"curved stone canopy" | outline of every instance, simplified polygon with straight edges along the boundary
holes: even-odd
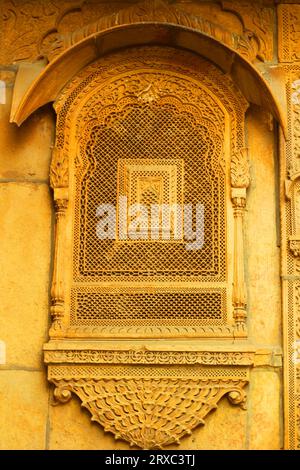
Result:
[[[277,84],[281,83],[281,77],[277,70],[260,64],[261,72],[251,63],[237,51],[216,38],[202,32],[197,31],[190,27],[172,24],[155,22],[147,22],[112,27],[91,34],[64,50],[41,71],[25,93],[21,93],[13,107],[10,121],[20,125],[36,110],[47,103],[55,101],[66,84],[83,68],[98,58],[117,49],[133,46],[146,45],[164,45],[183,48],[201,55],[216,65],[225,73],[229,75],[249,102],[266,108],[277,120],[285,131],[286,125],[286,104],[281,94],[276,92],[281,88]]]

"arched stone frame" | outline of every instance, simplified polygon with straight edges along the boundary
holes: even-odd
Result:
[[[206,61],[183,51],[152,47],[126,51],[101,59],[84,69],[63,91],[54,106],[58,116],[56,142],[51,168],[50,176],[55,198],[57,225],[51,308],[53,323],[50,331],[51,341],[45,346],[49,380],[57,386],[55,396],[64,401],[72,390],[84,401],[83,396],[88,395],[88,408],[94,419],[102,424],[106,430],[136,445],[146,448],[159,447],[173,443],[200,423],[225,393],[235,397],[232,401],[244,405],[245,395],[242,389],[248,380],[248,370],[252,362],[252,348],[248,345],[232,347],[228,345],[218,350],[214,346],[208,352],[205,345],[202,352],[186,339],[184,347],[180,343],[181,338],[243,338],[247,338],[246,323],[246,304],[245,300],[242,221],[249,178],[247,154],[244,144],[244,117],[248,104],[229,79]],[[231,194],[234,210],[234,241],[235,245],[233,291],[233,321],[224,320],[222,326],[204,325],[197,327],[179,325],[169,326],[126,326],[126,322],[120,326],[103,325],[86,327],[70,323],[70,287],[66,279],[70,279],[72,267],[68,262],[71,239],[71,225],[77,226],[73,219],[75,208],[74,175],[80,167],[80,142],[99,121],[98,113],[104,108],[110,113],[116,114],[122,92],[113,87],[114,79],[119,86],[121,81],[130,82],[130,75],[134,84],[139,81],[139,88],[129,100],[138,100],[141,93],[145,93],[143,80],[137,76],[139,69],[144,73],[152,74],[158,82],[160,74],[170,75],[165,87],[167,93],[164,99],[162,83],[151,82],[157,94],[156,100],[176,101],[179,90],[170,96],[170,83],[175,89],[176,81],[171,82],[172,72],[176,79],[190,79],[189,98],[193,104],[183,100],[183,93],[177,104],[187,113],[195,112],[197,105],[201,113],[201,125],[205,126],[205,120],[215,121],[225,143],[224,152],[229,160],[229,167],[221,153],[219,165],[230,175]],[[147,393],[142,399],[137,392],[136,372],[145,388],[159,388],[165,404],[162,411],[157,411],[155,402],[150,406],[155,419],[148,425],[143,410],[147,403]],[[126,405],[122,413],[123,424],[118,421],[114,404],[110,402],[107,381],[114,394],[124,400],[121,390],[127,389]],[[166,431],[164,423],[164,413],[173,415],[173,390],[181,397],[176,409],[182,409],[182,416],[172,424],[172,430]],[[192,420],[189,412],[184,411],[187,405],[183,396],[194,383],[192,401],[197,410]],[[162,343],[163,350],[155,351],[151,345],[153,338],[169,338]],[[125,278],[123,285],[114,280],[118,293],[121,289],[129,293]],[[128,406],[134,429],[125,426]],[[91,288],[94,284],[79,278],[83,284]],[[104,416],[108,411],[112,417],[110,424]],[[182,295],[190,295],[190,288],[184,288]],[[157,368],[156,364],[161,362],[160,356],[164,356],[164,364]],[[138,350],[134,340],[143,340]],[[210,367],[206,366],[204,357],[208,355]],[[173,363],[174,347],[178,359]],[[197,93],[192,97],[192,82]],[[105,85],[110,89],[106,99]],[[74,345],[74,339],[85,341]],[[211,124],[210,135],[216,132]],[[115,340],[124,339],[114,347]],[[96,346],[88,340],[97,339]],[[104,293],[108,290],[102,287],[99,291]],[[166,290],[162,281],[161,290]],[[143,286],[142,290],[147,292],[147,287]],[[99,395],[99,386],[103,391]]]
[[[211,100],[215,100],[214,106],[221,108],[224,106],[224,117],[226,114],[226,133],[231,133],[230,153],[231,157],[231,178],[232,196],[235,208],[236,223],[238,228],[236,235],[236,254],[234,287],[235,307],[234,317],[236,321],[234,328],[235,336],[243,335],[245,331],[245,320],[246,316],[243,281],[243,252],[241,232],[242,228],[239,223],[242,217],[243,201],[246,197],[246,189],[249,184],[249,174],[246,150],[244,144],[243,116],[248,105],[242,96],[228,83],[225,87],[222,73],[218,77],[218,72],[213,66],[209,67],[207,62],[203,62],[204,71],[191,73],[193,62],[186,53],[185,59],[190,62],[184,69],[184,53],[183,59],[177,63],[177,69],[169,64],[170,70],[175,69],[176,73],[188,74],[199,81],[196,86],[202,85],[207,95],[211,96]],[[84,114],[83,108],[99,106],[94,96],[113,76],[112,66],[109,58],[95,63],[84,70],[63,92],[54,106],[58,116],[56,146],[50,174],[52,187],[57,190],[64,187],[69,189],[68,176],[69,172],[68,165],[72,163],[72,155],[77,147],[77,135],[84,133],[84,128],[79,130],[79,125],[87,119]],[[224,336],[232,336],[233,332],[227,325],[224,331],[220,328],[215,328],[213,334]],[[140,67],[144,66],[151,70],[150,64],[144,65],[142,59],[137,57],[136,61],[132,66]],[[133,70],[126,70],[126,62],[121,68],[124,79],[128,80],[126,73],[133,74]],[[194,68],[201,63],[199,58],[198,64],[194,63]],[[111,103],[110,106],[115,106],[117,111],[117,104]],[[158,61],[158,55],[152,59]],[[229,115],[231,129],[229,132]],[[122,65],[122,54],[119,59]],[[95,117],[91,121],[94,126]],[[119,75],[115,72],[116,80]],[[162,48],[160,55],[164,54]]]
[[[64,202],[60,202],[60,201],[64,201],[66,199],[64,190],[59,190],[62,188],[57,188],[58,190],[56,191],[57,197],[57,205],[62,209],[58,211],[58,218],[60,218],[60,215],[63,213],[64,209]],[[233,359],[233,357],[229,358],[225,360],[224,358],[220,360],[220,359],[213,355],[215,354],[213,353],[209,355],[211,358],[215,357],[215,359],[210,359],[210,363],[212,361],[219,364],[221,363],[225,363],[229,364],[236,363],[237,359]],[[64,388],[62,387],[61,389],[57,390],[56,395],[63,401],[69,398],[70,392],[68,388],[69,387]],[[248,355],[242,357],[244,358],[238,359],[238,363],[246,365],[247,362],[248,366],[253,360],[253,354],[251,360],[251,353],[250,356]],[[271,111],[277,110],[274,114],[278,116],[282,115],[281,114],[278,110],[277,105],[275,101],[272,101],[272,93],[268,96],[271,96],[270,101],[272,103],[271,107],[268,108],[273,110]],[[33,94],[36,89],[35,84],[25,99],[25,107],[27,106],[26,101],[28,103]],[[61,358],[59,359],[60,355],[58,350],[57,352],[57,359],[55,359],[55,354],[52,354],[51,358],[51,362],[60,362]],[[267,90],[268,88],[265,82],[264,83],[261,79],[261,83],[259,78],[258,82],[260,82],[262,86],[262,88],[266,87]],[[239,199],[244,199],[242,194],[236,196],[237,202],[241,200]],[[89,357],[89,360],[93,362],[95,360],[95,355],[93,355],[93,359],[91,359],[92,356]],[[79,357],[79,362],[83,361],[82,360],[82,355],[78,354],[80,355],[76,355]],[[98,354],[98,359],[101,360],[102,352]],[[21,104],[20,111],[23,107],[22,113],[24,109],[24,100],[22,106]],[[63,58],[64,57],[60,57],[58,62],[60,61],[62,64]],[[48,354],[48,358],[50,358],[48,352],[46,350],[46,361],[47,359],[47,354]],[[83,354],[84,358],[90,356],[87,354]],[[203,359],[199,358],[195,360],[197,361],[203,361]],[[269,98],[268,97],[266,102],[265,100],[264,102],[267,107],[267,102]],[[287,383],[291,379],[287,376]],[[188,363],[191,359],[189,358],[188,357],[187,361]],[[45,74],[43,78],[42,76],[42,83],[45,77]],[[35,82],[40,86],[39,81]],[[134,360],[136,360],[131,358],[130,361]],[[90,56],[88,60],[89,62],[90,60]],[[146,361],[148,359],[142,359]],[[194,360],[195,359],[192,359],[192,363]],[[54,154],[54,156],[56,152],[55,150]],[[70,356],[72,357],[71,353]],[[54,68],[55,70],[55,65]],[[71,73],[72,75],[72,70]]]

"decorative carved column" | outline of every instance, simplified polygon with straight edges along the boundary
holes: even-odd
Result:
[[[248,153],[246,148],[242,148],[238,153],[233,156],[231,163],[231,180],[232,190],[231,194],[234,212],[234,267],[233,290],[233,304],[234,310],[233,314],[237,329],[246,329],[246,324],[247,313],[246,310],[246,291],[244,275],[244,253],[243,230],[243,221],[246,204],[246,190],[249,185],[250,181],[248,159]]]
[[[54,190],[55,220],[55,246],[51,294],[51,306],[50,310],[53,321],[50,331],[50,336],[54,336],[63,329],[65,295],[64,288],[64,274],[63,270],[64,262],[63,263],[64,249],[65,216],[68,205],[68,172],[66,166],[66,160],[61,159],[59,150],[54,147],[50,173],[50,181],[51,185]]]
[[[279,41],[278,48],[279,60],[286,77],[286,93],[288,109],[288,120],[287,139],[280,133],[281,181],[285,181],[285,187],[282,191],[281,197],[282,231],[282,293],[284,361],[284,406],[285,428],[285,448],[291,450],[300,450],[300,360],[299,355],[300,333],[299,325],[300,321],[299,295],[300,285],[300,178],[300,130],[299,126],[300,118],[300,32],[299,28],[300,22],[300,4],[282,4],[278,7],[278,25]]]

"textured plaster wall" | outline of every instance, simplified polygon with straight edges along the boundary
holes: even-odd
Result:
[[[50,107],[38,111],[20,128],[8,123],[14,77],[14,68],[1,71],[0,78],[6,83],[5,103],[0,104],[0,207],[1,221],[0,244],[1,288],[0,339],[5,342],[7,350],[6,364],[0,366],[0,449],[128,449],[127,444],[118,441],[90,421],[89,413],[80,408],[80,402],[75,399],[63,406],[52,406],[50,388],[47,383],[45,370],[42,360],[42,345],[47,340],[50,273],[53,244],[53,212],[48,180],[49,165],[55,125],[54,114]],[[282,381],[280,363],[271,357],[281,344],[281,324],[279,274],[279,251],[276,222],[276,171],[275,164],[276,144],[269,117],[262,109],[252,107],[247,114],[247,128],[252,180],[245,223],[247,233],[245,242],[247,251],[246,268],[248,295],[250,339],[261,352],[262,359],[251,373],[247,412],[232,406],[225,399],[220,402],[218,411],[207,418],[205,427],[200,427],[189,437],[182,440],[182,449],[279,449],[282,445],[282,411],[281,407]]]

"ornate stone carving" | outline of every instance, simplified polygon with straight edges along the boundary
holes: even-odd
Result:
[[[51,292],[51,307],[50,309],[53,322],[51,327],[50,334],[55,336],[63,330],[63,325],[65,309],[65,294],[64,281],[63,258],[64,247],[65,225],[65,215],[68,205],[68,162],[66,154],[62,153],[58,148],[54,147],[52,151],[52,159],[50,169],[50,184],[54,191],[55,221],[55,250],[53,268]]]
[[[92,420],[101,424],[106,432],[112,433],[116,439],[122,439],[129,442],[131,446],[137,446],[143,449],[159,449],[174,443],[180,444],[180,438],[190,434],[194,428],[204,423],[204,419],[210,411],[216,409],[221,398],[226,395],[232,404],[245,408],[245,393],[243,388],[247,382],[238,380],[208,380],[173,378],[126,378],[120,379],[105,378],[101,379],[88,379],[52,380],[56,387],[55,392],[55,398],[65,404],[73,392],[82,400],[82,406],[88,409],[92,416]]]
[[[228,365],[251,366],[254,362],[254,352],[228,351],[171,351],[161,351],[141,349],[136,348],[127,350],[100,350],[86,349],[82,350],[78,349],[62,350],[45,350],[44,355],[45,362],[53,364],[58,363],[102,363],[111,364],[115,363],[128,364],[192,364],[215,365]]]
[[[289,353],[287,369],[290,375],[289,378],[289,412],[288,417],[289,419],[288,424],[289,436],[288,436],[290,447],[291,448],[300,450],[300,360],[299,356],[300,344],[300,287],[299,282],[295,281],[291,283],[293,290],[292,303],[293,307],[290,306],[289,318],[290,324],[290,329],[288,341]]]
[[[300,80],[294,80],[291,84],[291,93],[290,98],[291,102],[293,130],[292,140],[293,156],[289,163],[288,174],[288,178],[285,183],[286,197],[290,200],[291,214],[291,232],[289,235],[289,243],[290,249],[294,255],[296,257],[300,256],[300,102],[299,98],[300,94],[299,87]]]
[[[234,316],[236,323],[243,329],[244,327],[247,315],[246,310],[246,289],[244,277],[244,258],[243,235],[243,222],[244,212],[246,205],[246,188],[232,188],[232,199],[234,210],[234,238],[235,242],[234,257],[235,261],[234,266],[233,298]]]
[[[233,154],[231,160],[231,184],[233,188],[243,188],[247,189],[250,183],[250,177],[248,157],[248,148],[240,148],[239,151]]]
[[[80,3],[84,3],[76,0],[67,3],[56,0],[47,1],[39,0],[28,2],[24,2],[16,0],[5,0],[1,2],[1,17],[2,22],[1,29],[3,32],[2,41],[2,47],[0,53],[0,63],[9,63],[26,60],[33,61],[38,59],[39,55],[39,45],[43,36],[47,32],[52,30],[56,25],[58,17],[62,17],[69,11],[76,7]]]
[[[55,55],[83,39],[101,31],[114,27],[127,24],[131,24],[143,22],[160,22],[180,25],[190,27],[216,38],[223,43],[228,45],[232,48],[236,48],[239,40],[238,36],[225,29],[221,26],[185,12],[183,9],[178,9],[177,6],[165,0],[145,0],[127,8],[120,9],[118,13],[102,17],[78,30],[70,33],[64,36],[58,36],[57,41],[61,46],[56,48]],[[50,49],[49,53],[53,56],[53,53]]]
[[[50,169],[50,184],[52,188],[68,188],[68,172],[69,166],[68,159],[65,153],[62,153],[59,149],[55,147],[52,151],[52,159]]]
[[[0,63],[7,64],[18,61],[35,61],[42,57],[47,57],[50,50],[55,51],[57,46],[57,32],[63,35],[91,21],[97,16],[106,15],[117,11],[120,5],[109,2],[103,4],[102,2],[94,2],[88,3],[84,0],[37,0],[25,2],[21,0],[2,0],[0,8],[1,33],[3,31],[1,38],[2,47],[0,53]]]
[[[100,336],[104,338],[119,337],[129,336],[136,338],[147,338],[151,337],[156,338],[161,338],[162,336],[166,338],[182,337],[186,336],[190,337],[213,338],[240,338],[248,336],[245,324],[236,324],[220,325],[221,326],[213,325],[207,326],[205,325],[196,327],[180,325],[172,326],[164,325],[152,326],[142,325],[144,326],[127,325],[125,330],[124,326],[112,325],[105,325],[101,326],[91,325],[77,325],[71,326],[66,330],[69,337],[75,336],[79,338],[83,338],[87,335],[92,338],[97,338]]]
[[[278,51],[279,55],[279,60],[282,62],[294,62],[300,60],[300,48],[299,50],[300,42],[300,5],[294,4],[290,4],[286,5],[280,4],[282,5],[278,5],[278,19],[279,47]]]
[[[129,2],[86,2],[82,0],[61,1],[53,0],[46,2],[40,0],[33,2],[20,3],[16,0],[4,0],[2,7],[2,11],[4,35],[4,46],[0,52],[0,62],[7,63],[23,60],[33,61],[46,56],[50,61],[64,50],[86,37],[108,28],[140,22],[162,22],[181,25],[195,29],[216,39],[241,53],[246,59],[253,61],[256,57],[262,61],[272,60],[273,30],[273,9],[248,2],[236,2],[230,1],[222,2],[224,9],[234,12],[243,24],[243,34],[234,33],[197,15],[188,12],[180,2],[176,3],[165,0],[146,0],[133,4]]]
[[[231,163],[231,170],[232,186],[240,188],[246,188],[249,184],[249,173],[247,157],[247,151],[243,147],[239,148],[240,142],[240,138],[236,133],[236,124],[233,119],[232,126],[232,151],[233,155]],[[145,90],[145,87],[149,86],[149,79],[155,84],[155,88],[161,92],[156,91],[156,99],[160,99],[160,94],[164,94],[163,90],[165,89],[168,96],[176,96],[176,85],[173,80],[167,81],[154,74],[148,74],[148,78],[144,81],[139,77],[135,77],[134,85],[136,96],[140,97],[140,90]],[[209,336],[214,334],[218,335],[233,336],[242,333],[243,329],[241,322],[238,322],[239,328],[239,333],[230,327],[215,327],[187,328],[182,325],[175,329],[183,334],[191,333]],[[65,129],[66,112],[71,113],[71,111],[66,109],[61,100],[56,103],[56,109],[58,113],[58,126],[57,139],[61,148],[60,151],[68,153],[68,132],[69,126]],[[172,328],[165,326],[163,327],[147,325],[135,329],[132,324],[129,331],[136,336],[148,334],[158,336],[160,333],[167,336],[172,335]],[[87,87],[85,93],[94,93],[95,84],[99,80],[103,81],[110,75],[109,70],[102,59],[101,75],[97,69],[97,66],[89,66],[90,76],[93,81]],[[95,325],[91,328],[84,325],[80,327],[76,327],[72,325],[70,332],[79,334],[81,330],[95,335],[99,334],[104,335],[118,334],[118,330],[123,331],[113,326],[101,328]],[[79,79],[75,79],[71,86],[65,90],[65,102],[68,102],[68,96],[71,92],[74,100],[74,105],[78,104],[79,98],[75,97],[74,90],[78,86],[79,93],[83,94],[80,84],[83,80],[88,83],[92,80],[81,77]],[[109,89],[110,96],[113,96],[116,103],[122,98],[122,94],[130,96],[132,92],[130,89],[118,89],[112,84]],[[98,102],[98,98],[93,98],[86,103],[86,109],[93,109],[99,122],[101,114],[97,111],[99,106]],[[210,98],[206,93],[204,100],[200,97],[199,86],[197,89],[197,97],[192,99],[205,107],[209,106]],[[112,109],[111,98],[106,98],[106,93],[102,92],[101,101],[102,99],[101,107],[111,105],[108,109]],[[83,142],[87,141],[90,130],[88,125],[86,125],[86,130],[78,130],[82,137]],[[153,57],[149,57],[149,63],[144,58],[142,61],[144,67],[148,67],[158,59]],[[227,95],[222,92],[222,84],[219,88],[215,87],[214,90],[218,95],[221,91],[220,99],[227,100]],[[84,167],[83,163],[85,156],[79,152],[79,158],[81,161],[79,167],[82,172]],[[219,122],[218,127],[218,132],[223,128],[219,117],[215,115],[214,121]],[[78,114],[78,120],[87,120],[83,111]],[[115,112],[120,112],[118,105],[114,104]],[[210,88],[215,86],[211,80],[209,80],[209,86]],[[204,83],[207,81],[208,75],[202,77]],[[211,112],[215,114],[214,105],[211,105]],[[91,111],[88,111],[89,119],[92,118]],[[233,104],[228,102],[230,111]],[[127,78],[127,88],[131,79]],[[185,107],[186,112],[190,112],[189,107]],[[89,310],[91,310],[91,299],[89,302]],[[210,134],[215,133],[215,130],[211,129]],[[177,93],[182,93],[183,87]],[[92,119],[93,127],[96,122]],[[122,69],[125,73],[125,64]],[[240,308],[240,302],[236,301]],[[185,73],[184,67],[181,72]],[[225,163],[221,161],[222,167]],[[181,109],[184,104],[180,104]],[[190,94],[192,90],[187,91]],[[107,183],[103,181],[103,185]],[[79,226],[79,222],[75,224]],[[141,59],[137,62],[140,63]]]
[[[263,61],[272,61],[273,57],[273,37],[274,11],[272,7],[265,6],[260,2],[255,2],[246,0],[238,1],[222,1],[223,9],[234,12],[239,15],[243,23],[244,29],[243,35],[240,39],[238,47],[239,52],[248,59],[251,60],[256,57]]]
[[[295,257],[300,257],[300,236],[295,236],[297,237],[290,236],[289,239],[289,243],[290,249]]]
[[[296,406],[296,414],[295,419],[296,417],[297,431],[297,450],[300,450],[300,368],[299,361],[298,363],[295,367],[296,373],[296,391],[295,389],[296,395],[296,401],[297,399]]]
[[[165,238],[165,242],[173,243],[175,239],[183,241],[183,233],[181,220],[178,221],[177,214],[173,213],[173,217],[171,220],[171,212],[168,218],[169,223],[166,223],[166,231],[162,223],[162,215],[158,213],[156,217],[151,216],[151,204],[167,204],[172,205],[177,204],[183,212],[183,159],[166,160],[160,159],[124,159],[120,158],[118,161],[118,184],[121,197],[126,197],[128,202],[128,206],[135,204],[142,204],[147,208],[146,219],[151,227],[141,227],[140,233],[140,237],[135,240],[136,242],[147,239],[150,243],[153,236],[158,240]],[[118,220],[119,232],[116,237],[123,240],[127,238],[130,225],[133,217],[129,215],[128,208],[124,217],[125,221]]]
[[[289,130],[292,132],[293,158],[289,162],[288,175],[291,180],[295,180],[300,174],[300,69],[294,74],[292,74],[292,79],[290,85],[291,89],[289,90],[291,111],[292,111],[292,123],[293,127]]]

